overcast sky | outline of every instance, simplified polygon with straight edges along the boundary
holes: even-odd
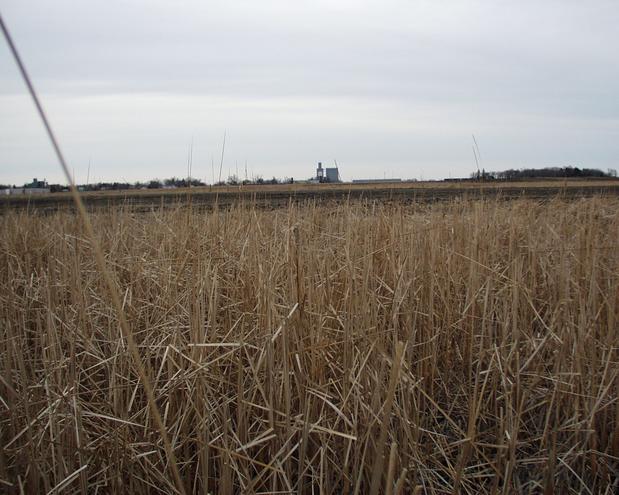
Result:
[[[344,179],[373,177],[432,178],[467,176],[475,169],[471,134],[477,137],[484,169],[575,165],[605,169],[619,166],[619,1],[417,1],[413,0],[347,1],[210,1],[135,1],[0,0],[0,10],[26,63],[78,182],[86,182],[90,161],[90,180],[134,180],[187,175],[187,151],[193,138],[193,175],[209,182],[218,175],[223,133],[227,133],[223,172],[253,175],[304,178],[312,176],[318,160],[329,166],[336,159]],[[22,183],[34,177],[65,182],[3,39],[0,45],[0,183]]]

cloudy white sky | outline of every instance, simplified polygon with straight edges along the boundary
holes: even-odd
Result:
[[[224,131],[227,135],[223,176],[236,171],[265,176],[309,178],[319,160],[329,165],[336,159],[344,179],[371,177],[434,178],[465,176],[475,169],[471,135],[477,136],[484,169],[495,170],[513,167],[575,165],[605,169],[619,167],[619,2],[598,0],[442,1],[390,0],[236,1],[0,0],[0,9],[28,68],[78,182],[85,182],[90,161],[90,180],[138,180],[186,175],[188,145],[194,142],[193,175],[211,183],[213,161],[217,177]],[[65,182],[4,41],[0,45],[0,183],[21,183],[33,177]]]

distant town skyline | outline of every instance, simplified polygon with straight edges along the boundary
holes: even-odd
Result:
[[[248,2],[93,1],[81,3],[68,1],[0,0],[0,12],[12,33],[63,147],[77,182],[126,181],[187,177],[187,153],[193,141],[192,176],[208,183],[218,180],[224,131],[227,137],[221,179],[233,174],[254,176],[305,179],[313,176],[318,161],[329,167],[337,160],[343,180],[370,178],[434,179],[467,176],[476,169],[472,135],[478,139],[482,167],[488,170],[528,167],[573,166],[602,169],[619,168],[619,68],[615,61],[618,43],[619,3],[608,1],[482,2],[378,1]],[[56,184],[65,182],[10,53],[2,39],[0,57],[0,184],[22,184],[35,176]]]

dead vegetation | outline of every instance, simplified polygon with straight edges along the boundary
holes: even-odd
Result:
[[[3,233],[0,244],[0,485],[13,493],[163,493],[207,491],[225,493],[616,493],[619,477],[619,212],[618,199],[589,198],[576,201],[454,201],[433,205],[385,206],[357,203],[333,207],[306,204],[270,211],[244,206],[207,214],[179,208],[136,214],[119,206],[91,215],[174,453],[170,458],[154,421],[143,386],[83,229],[74,215],[8,212],[0,218]],[[183,486],[175,486],[171,463],[179,470]]]

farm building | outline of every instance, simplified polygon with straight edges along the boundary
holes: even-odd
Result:
[[[323,182],[332,183],[337,183],[341,182],[339,174],[339,171],[337,167],[332,167],[322,168],[322,162],[318,162],[318,166],[316,172],[315,180],[320,183],[325,183]]]
[[[353,179],[352,182],[356,184],[366,184],[381,183],[385,183],[402,182],[402,178],[391,178],[389,179]]]
[[[4,188],[1,192],[2,195],[22,195],[43,194],[50,193],[50,188],[46,180],[41,181],[36,178],[34,178],[32,182],[21,187],[5,189]]]

